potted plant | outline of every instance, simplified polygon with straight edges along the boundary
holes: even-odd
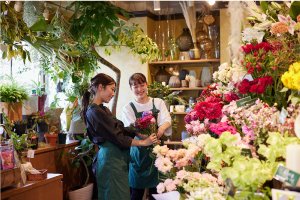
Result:
[[[27,125],[27,119],[23,120],[17,120],[13,122],[14,126],[14,131],[17,135],[22,136],[20,135],[25,134]]]
[[[37,130],[38,134],[39,142],[45,142],[44,135],[44,134],[48,132],[49,119],[48,121],[48,119],[52,117],[49,112],[42,112],[38,111],[32,118],[34,119],[34,121],[37,125]]]
[[[22,119],[22,105],[24,106],[23,100],[28,100],[28,96],[26,88],[22,86],[19,86],[17,82],[13,80],[13,78],[12,77],[8,77],[8,82],[1,84],[0,89],[0,101],[2,102],[0,108],[5,108],[4,111],[8,116],[9,121],[10,120],[15,120]]]
[[[36,131],[34,130],[36,126],[36,124],[34,124],[32,128],[28,128],[27,130],[27,134],[28,138],[26,139],[30,140],[31,145],[32,144],[31,148],[33,149],[37,149],[38,147],[38,136]]]
[[[66,143],[67,133],[63,132],[61,132],[57,134],[58,138],[58,144],[65,144]]]
[[[57,141],[58,135],[54,132],[56,131],[56,127],[54,126],[53,125],[50,129],[50,133],[48,134],[43,135],[45,136],[45,139],[47,144],[52,144],[50,145],[55,146]]]
[[[34,92],[38,97],[38,111],[40,112],[44,112],[45,103],[47,98],[46,90],[45,89],[45,85],[48,83],[43,83],[42,85],[38,79],[38,82],[36,82],[32,80],[33,84],[32,85],[33,94]]]
[[[61,99],[57,97],[57,93],[56,95],[55,93],[54,100],[50,105],[50,109],[47,110],[47,112],[51,114],[53,117],[50,119],[49,120],[50,126],[55,126],[56,128],[55,134],[56,133],[60,133],[61,127],[61,119],[60,117],[63,111],[63,108],[60,107],[58,103],[60,100]]]
[[[11,131],[11,135],[10,135],[12,143],[14,144],[14,148],[16,151],[19,157],[21,164],[25,164],[26,163],[25,154],[26,156],[25,151],[29,150],[29,147],[33,146],[31,145],[33,144],[28,144],[25,139],[28,136],[25,134],[21,136],[18,136],[16,133],[12,132]]]
[[[71,148],[67,154],[67,156],[71,161],[71,165],[75,167],[79,168],[81,163],[83,164],[86,171],[86,179],[83,185],[79,187],[77,187],[71,188],[71,191],[69,191],[69,199],[72,200],[89,200],[92,198],[93,190],[93,183],[88,184],[89,180],[89,171],[88,166],[91,166],[92,162],[93,159],[96,154],[94,150],[94,144],[90,141],[88,137],[84,139],[79,136],[77,138],[81,140],[81,144],[77,147],[76,147],[74,152],[71,151]],[[65,156],[64,151],[61,156],[63,157]]]

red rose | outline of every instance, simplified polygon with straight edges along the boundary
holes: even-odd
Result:
[[[258,85],[253,85],[251,86],[249,91],[253,93],[256,93],[258,88]]]
[[[225,99],[225,101],[231,102],[232,101],[240,99],[239,96],[231,92],[229,92],[229,93],[224,95]]]
[[[267,76],[265,77],[266,81],[266,85],[273,85],[273,78],[271,76]]]
[[[239,87],[238,87],[240,95],[241,94],[245,94],[249,92],[249,88],[251,87],[247,86],[241,86]]]
[[[258,85],[266,86],[267,84],[266,85],[267,79],[265,78],[259,78],[258,81]]]
[[[257,89],[257,94],[263,94],[266,90],[266,88],[264,86],[260,85],[259,85]]]
[[[250,67],[248,70],[248,74],[252,74],[254,71],[254,67]]]

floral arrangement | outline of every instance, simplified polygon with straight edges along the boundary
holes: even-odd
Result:
[[[135,123],[131,124],[130,127],[135,130],[135,131],[144,135],[150,136],[152,133],[156,133],[157,131],[157,116],[159,112],[159,110],[155,110],[155,112],[153,113],[150,111],[144,111],[141,118],[136,119]]]
[[[243,30],[242,35],[243,44],[240,49],[241,54],[230,63],[225,63],[220,66],[218,71],[213,74],[215,83],[202,92],[193,109],[185,118],[186,128],[191,137],[183,141],[184,149],[171,150],[166,147],[157,147],[152,150],[156,155],[156,167],[169,178],[159,185],[158,191],[165,192],[176,190],[186,199],[196,199],[193,195],[217,189],[210,184],[202,185],[204,176],[210,176],[220,188],[225,182],[230,182],[231,187],[242,192],[231,194],[234,199],[243,196],[248,199],[270,199],[269,187],[279,162],[285,164],[286,152],[286,146],[290,144],[300,144],[300,140],[294,134],[294,123],[296,118],[300,113],[300,97],[298,93],[300,76],[300,23],[299,2],[294,2],[290,5],[281,6],[274,2],[261,2],[262,12],[254,7],[255,17],[249,17],[249,27]],[[283,108],[288,112],[285,119],[279,121],[280,112]],[[252,101],[242,106],[238,99],[248,97]],[[186,176],[183,180],[180,173],[198,176],[197,181]],[[190,180],[192,185],[197,185],[198,189],[196,192],[189,184]],[[253,194],[259,190],[263,195],[259,197]],[[216,191],[215,195],[221,195]],[[185,179],[189,180],[182,184]]]

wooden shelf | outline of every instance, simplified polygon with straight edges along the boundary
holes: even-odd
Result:
[[[150,64],[154,65],[169,64],[191,64],[208,63],[220,63],[220,59],[204,59],[200,60],[186,60],[170,61],[157,61],[149,63]]]
[[[178,115],[182,114],[186,115],[190,112],[174,112],[172,113]]]
[[[182,141],[164,141],[164,144],[169,145],[182,145]]]
[[[208,88],[206,87],[200,87],[192,88],[186,87],[188,88],[184,88],[180,87],[182,88],[169,88],[169,90],[203,90]]]

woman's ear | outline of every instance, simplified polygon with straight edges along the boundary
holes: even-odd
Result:
[[[103,91],[104,89],[103,85],[101,84],[99,84],[98,89],[98,90]]]

